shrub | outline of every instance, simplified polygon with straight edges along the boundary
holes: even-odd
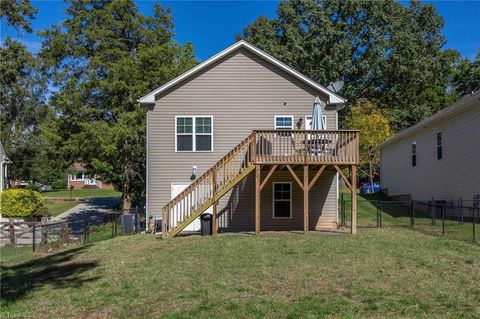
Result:
[[[66,189],[67,187],[67,183],[66,179],[60,179],[58,180],[54,180],[56,181],[52,182],[52,189],[58,190],[61,189]]]
[[[0,197],[1,200],[0,205],[0,210],[3,217],[11,218],[18,217],[47,216],[48,215],[48,211],[44,204],[44,199],[38,192],[25,189],[8,189],[1,192]]]
[[[37,185],[33,183],[29,183],[26,187],[27,190],[35,191],[38,192],[39,190],[39,186],[37,186]]]

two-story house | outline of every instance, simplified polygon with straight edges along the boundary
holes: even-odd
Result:
[[[463,200],[466,205],[471,205],[472,201],[480,201],[480,90],[479,90],[460,99],[452,105],[423,120],[404,131],[392,137],[380,145],[381,153],[381,186],[388,195],[397,199],[427,201],[433,200],[442,202]]]
[[[200,213],[207,212],[213,213],[213,231],[234,231],[293,230],[336,229],[338,225],[338,177],[344,178],[349,186],[355,189],[356,165],[358,161],[358,131],[338,131],[338,110],[344,107],[346,100],[245,41],[240,41],[143,97],[138,101],[147,108],[147,213],[153,217],[162,219],[163,236],[174,236],[184,230],[198,230]],[[309,130],[315,98],[319,98],[326,130],[318,131]],[[350,178],[343,173],[344,168],[350,169]],[[355,216],[351,232],[355,232]],[[356,212],[356,201],[352,210]]]

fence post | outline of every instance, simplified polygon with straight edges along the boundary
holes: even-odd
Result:
[[[117,213],[115,210],[113,213],[113,221],[112,225],[113,223],[112,230],[112,238],[115,238],[117,234],[116,232],[117,228],[116,220],[117,218]]]
[[[88,221],[86,217],[84,220],[84,244],[85,246],[88,242]]]
[[[476,240],[476,235],[475,218],[475,208],[473,205],[471,209],[472,211],[472,225],[473,229],[472,227],[473,242],[477,241]],[[478,210],[480,210],[479,208]]]
[[[462,225],[464,224],[464,220],[463,207],[464,209],[463,204],[463,199],[461,196],[460,200],[461,212],[461,221]]]
[[[379,210],[380,204],[380,200],[377,200],[376,211],[377,227],[380,227],[380,208]]]
[[[380,218],[380,228],[384,227],[383,226],[382,210],[382,201],[379,200],[378,202],[380,209],[379,207],[378,214]]]
[[[445,203],[444,205],[443,203],[442,210],[442,234],[444,237],[445,233],[445,223],[446,207],[447,203]]]
[[[432,196],[431,201],[429,207],[430,207],[431,221],[432,226],[435,226],[436,223],[435,218],[436,210],[436,206],[435,206],[433,197]]]
[[[411,200],[410,211],[411,209],[411,222],[410,220],[411,227],[414,227],[415,223],[414,219],[415,215],[414,206],[414,202],[415,201]]]
[[[10,244],[14,246],[15,244],[15,231],[14,220],[15,219],[11,218],[9,220],[9,230]]]
[[[36,226],[34,223],[32,230],[32,248],[33,252],[35,252],[36,236]]]

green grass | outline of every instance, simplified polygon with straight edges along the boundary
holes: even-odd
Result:
[[[73,201],[63,201],[45,200],[45,205],[47,208],[51,216],[56,216],[74,207],[80,203]]]
[[[76,189],[71,191],[71,195],[69,190],[54,190],[41,192],[43,196],[48,198],[49,197],[120,197],[122,193],[117,191],[111,190],[102,189],[90,188],[92,189],[86,188],[88,189]]]
[[[357,224],[359,228],[365,228],[376,227],[377,223],[377,210],[375,201],[379,200],[382,201],[381,209],[382,223],[383,227],[410,227],[411,223],[411,219],[409,203],[402,203],[391,201],[388,197],[377,194],[358,194],[357,198],[358,214]],[[441,217],[438,217],[435,225],[432,225],[432,221],[427,212],[416,209],[414,229],[430,235],[441,236],[445,236],[454,239],[472,242],[473,238],[473,233],[471,220],[460,225],[457,220],[445,219],[445,233],[443,233],[442,221]],[[350,191],[345,188],[341,188],[339,193],[343,194],[346,201],[346,216],[347,224],[350,224],[350,216],[351,202]],[[476,239],[480,242],[480,224],[476,225],[477,230]]]
[[[75,318],[231,318],[342,318],[370,317],[415,318],[419,317],[450,318],[480,318],[480,286],[478,280],[480,273],[480,246],[466,242],[427,234],[409,229],[403,206],[396,203],[383,211],[384,228],[372,228],[376,223],[376,207],[366,200],[376,195],[361,195],[359,199],[359,227],[357,235],[312,233],[307,236],[290,233],[265,234],[258,237],[245,235],[221,235],[216,238],[192,236],[161,241],[150,235],[142,235],[111,238],[112,224],[90,228],[90,245],[82,246],[80,242],[70,246],[57,248],[58,253],[51,255],[33,254],[29,247],[0,249],[2,285],[1,317],[22,313],[35,317],[64,318],[65,314]]]
[[[289,233],[267,234],[258,237],[224,235],[217,238],[190,236],[161,241],[150,235],[119,237],[47,256],[26,255],[2,262],[2,316],[18,313],[31,314],[35,317],[63,318],[67,315],[76,318],[150,318],[154,317],[175,318],[246,318],[397,317],[474,318],[480,316],[480,286],[478,280],[480,273],[480,247],[463,242],[428,235],[402,228],[360,229],[357,236],[345,234],[332,235],[313,233],[307,236]]]

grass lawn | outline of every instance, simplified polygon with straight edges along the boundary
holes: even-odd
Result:
[[[381,317],[414,317],[475,318],[480,316],[480,247],[463,242],[428,235],[402,228],[361,229],[356,237],[346,234],[333,235],[313,233],[308,236],[290,233],[266,234],[258,237],[222,235],[216,238],[191,236],[162,241],[150,235],[119,237],[47,256],[33,256],[29,253],[2,262],[2,315],[17,313],[31,314],[35,317],[68,318],[149,318],[154,317],[177,318],[224,318],[231,317],[254,318]]]
[[[74,201],[50,200],[46,199],[48,200],[45,200],[45,205],[49,211],[51,216],[56,216],[74,207],[80,203]]]
[[[402,203],[391,201],[388,197],[377,194],[358,194],[357,199],[358,213],[358,228],[376,227],[377,219],[377,209],[374,202],[377,200],[382,200],[381,210],[382,222],[383,227],[410,227],[411,223],[411,215],[409,203]],[[445,219],[445,236],[450,238],[472,242],[473,238],[473,229],[471,219],[467,221],[463,224],[459,224],[457,219]],[[439,236],[443,236],[442,221],[441,216],[438,217],[434,226],[432,226],[432,221],[427,211],[415,210],[415,222],[414,229],[432,235]],[[346,201],[346,216],[347,224],[350,225],[350,212],[351,206],[350,195],[350,191],[345,188],[341,188],[339,193],[343,193]],[[476,224],[476,236],[477,242],[480,242],[480,224]]]
[[[111,190],[102,189],[90,188],[92,189],[86,188],[88,189],[76,189],[71,191],[71,197],[120,197],[122,193],[117,191]],[[45,191],[41,194],[45,197],[70,197],[70,190],[52,190],[50,191]]]

